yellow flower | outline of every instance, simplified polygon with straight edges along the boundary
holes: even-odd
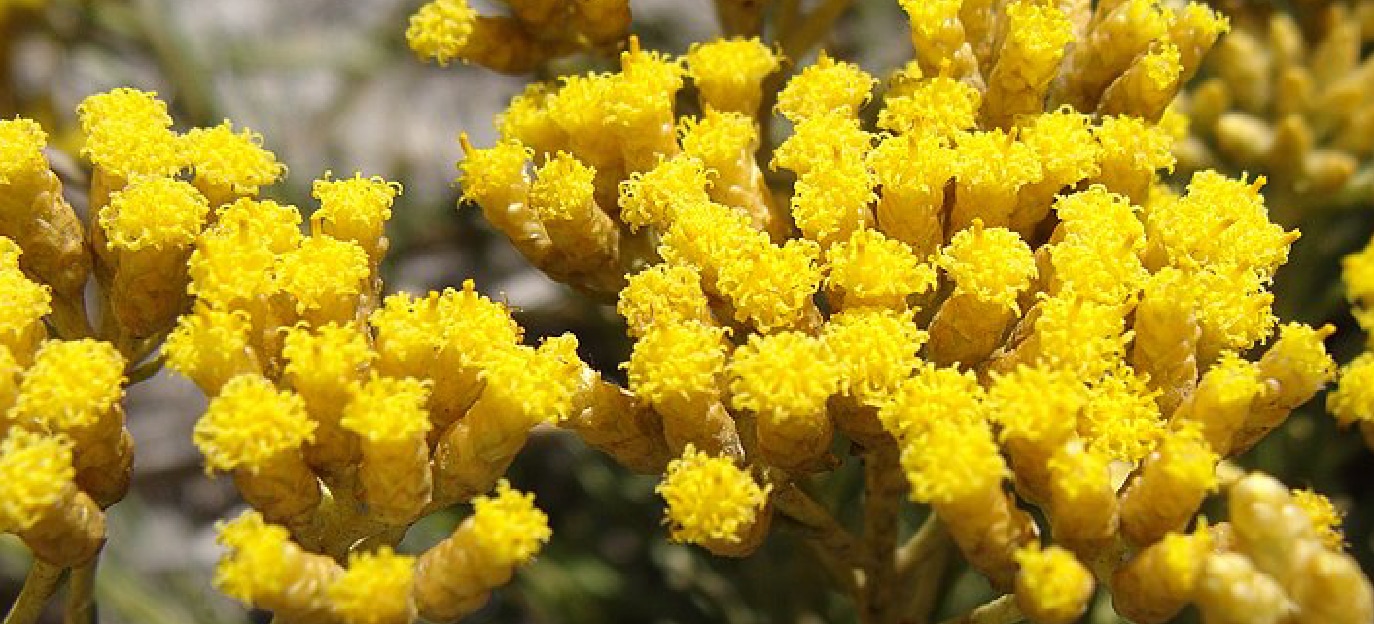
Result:
[[[1292,490],[1292,500],[1308,517],[1318,537],[1327,548],[1336,551],[1342,551],[1345,544],[1345,539],[1342,531],[1343,513],[1325,496],[1310,489]]]
[[[626,287],[621,291],[617,307],[618,313],[627,320],[627,331],[631,337],[641,337],[653,327],[677,324],[686,321],[711,322],[711,314],[706,296],[702,289],[700,272],[692,266],[666,263],[660,263],[651,266],[638,273],[628,276]]]
[[[354,432],[367,441],[376,443],[399,442],[420,438],[432,428],[428,413],[424,407],[430,395],[424,382],[411,378],[398,379],[374,376],[365,383],[353,385],[351,398],[343,410],[340,424],[344,429]]]
[[[350,553],[347,570],[333,581],[327,590],[332,610],[345,624],[405,624],[415,620],[415,608],[411,596],[414,579],[414,557],[396,554],[389,546],[383,546],[375,552]]]
[[[408,46],[422,59],[433,59],[443,67],[453,59],[462,57],[463,51],[473,30],[473,24],[477,16],[475,11],[463,0],[435,0],[426,4],[411,16],[406,35]]]
[[[278,162],[274,154],[262,146],[263,139],[261,135],[246,128],[236,133],[230,121],[226,120],[213,128],[195,128],[186,133],[185,140],[188,159],[198,182],[206,183],[211,187],[227,189],[239,195],[255,196],[261,187],[270,185],[281,179],[286,173],[286,167]]]
[[[835,60],[822,52],[816,63],[808,66],[790,80],[778,95],[777,111],[795,123],[818,116],[833,114],[851,118],[857,115],[858,111],[871,98],[871,90],[878,81],[854,64]]]
[[[401,191],[400,183],[389,182],[378,176],[365,178],[358,172],[351,178],[333,180],[328,178],[314,181],[311,194],[320,201],[320,208],[311,216],[312,230],[315,234],[326,234],[335,238],[354,242],[363,247],[374,261],[379,260],[383,250],[380,245],[385,223],[392,217],[392,204]]]
[[[839,390],[840,372],[825,342],[798,332],[781,332],[770,336],[750,335],[748,342],[736,350],[729,364],[731,399],[733,407],[771,415],[782,421],[794,416],[804,417],[823,412],[827,398]]]
[[[158,100],[155,93],[126,88],[119,88],[108,92],[89,96],[76,108],[87,139],[81,153],[99,168],[124,179],[137,175],[169,176],[178,172],[186,163],[185,143],[171,128],[172,121],[164,102]]]
[[[691,321],[655,324],[636,342],[627,367],[629,389],[652,404],[662,403],[675,398],[687,399],[718,394],[722,388],[721,380],[729,350],[725,337],[728,330]]]
[[[47,435],[15,428],[0,443],[0,530],[22,532],[32,529],[55,505],[59,504],[72,486],[75,475],[71,455],[71,444],[65,437]]]
[[[1066,624],[1077,620],[1085,610],[1092,595],[1095,583],[1091,572],[1069,551],[1058,546],[1051,546],[1042,550],[1036,542],[1015,552],[1015,557],[1020,566],[1016,579],[1016,599],[1023,612],[1035,622],[1046,624]]]
[[[38,123],[32,120],[23,118],[16,118],[11,120],[0,120],[0,185],[16,184],[25,177],[47,170],[48,164],[42,150],[46,144],[47,135]]]
[[[109,203],[99,209],[98,220],[108,239],[107,246],[112,250],[137,251],[145,249],[175,249],[188,248],[201,231],[209,212],[208,202],[195,187],[183,181],[160,177],[141,177],[132,179],[124,188],[112,194]]]
[[[909,438],[902,443],[901,462],[911,487],[912,501],[930,504],[955,504],[998,487],[1009,472],[986,421],[960,418],[932,421],[917,439]]]
[[[912,312],[900,312],[884,309],[856,309],[833,314],[823,329],[822,339],[840,371],[840,393],[857,399],[862,404],[876,406],[883,404],[920,365],[922,360],[916,355],[929,336],[912,320]]]
[[[709,184],[707,172],[701,160],[691,156],[681,155],[659,161],[653,168],[645,172],[636,172],[620,183],[619,194],[620,218],[628,224],[632,231],[647,226],[663,228],[676,221],[678,213],[684,207],[708,202],[707,188]]]
[[[1034,257],[1028,245],[1016,233],[1003,228],[984,228],[981,221],[975,220],[971,227],[954,235],[947,246],[940,253],[939,264],[956,282],[956,293],[968,293],[982,301],[1002,305],[1018,311],[1017,296],[1027,288],[1037,273]]]
[[[756,37],[747,39],[737,37],[730,39],[718,39],[710,42],[693,44],[689,50],[687,60],[690,74],[707,106],[716,110],[742,113],[753,116],[757,113],[762,94],[761,89],[763,78],[779,70],[781,58]]]
[[[663,480],[655,489],[667,503],[666,518],[674,541],[694,543],[709,541],[740,542],[747,531],[756,523],[765,504],[771,487],[761,488],[750,475],[725,457],[713,458],[689,445],[681,457],[670,462]]]
[[[474,498],[473,530],[477,538],[479,546],[489,561],[517,565],[530,562],[551,535],[546,515],[534,506],[534,495],[513,490],[504,478],[498,482],[494,495]]]
[[[265,378],[251,373],[232,378],[210,402],[204,414],[195,426],[192,439],[205,456],[207,471],[230,471],[243,467],[252,470],[281,453],[300,448],[305,443],[313,440],[316,423],[309,419],[302,398],[289,391],[279,391]]]
[[[885,429],[900,441],[921,438],[931,427],[940,422],[985,421],[985,391],[972,372],[961,372],[953,368],[943,368],[928,364],[904,382],[890,401],[880,409],[878,416]]]
[[[20,393],[11,416],[21,422],[31,422],[45,430],[53,432],[69,432],[93,426],[114,410],[123,394],[125,360],[112,344],[89,339],[72,341],[46,341],[39,349],[20,386]]]
[[[1337,388],[1327,396],[1327,408],[1344,427],[1354,422],[1374,422],[1374,352],[1365,352],[1341,369]]]
[[[936,77],[921,82],[905,95],[887,98],[879,114],[877,124],[879,128],[899,133],[917,133],[951,137],[962,131],[973,129],[976,125],[982,94],[975,88],[961,81],[946,77]]]
[[[908,245],[885,236],[877,229],[859,228],[847,239],[836,243],[826,251],[826,282],[829,288],[843,292],[842,304],[844,308],[878,306],[899,310],[906,307],[906,297],[927,292],[935,286],[937,276],[934,267],[918,258]]]

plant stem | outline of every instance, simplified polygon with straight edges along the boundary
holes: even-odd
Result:
[[[860,618],[864,621],[881,624],[893,621],[892,599],[894,592],[895,553],[897,542],[898,520],[901,498],[905,490],[905,481],[899,465],[898,451],[895,444],[885,444],[866,453],[864,467],[865,483],[864,506],[864,542],[874,566],[866,572]]]
[[[1025,616],[1021,613],[1017,605],[1013,594],[1007,594],[980,606],[963,615],[945,620],[940,624],[1011,624],[1025,620]]]
[[[95,591],[97,564],[100,557],[96,556],[87,563],[73,569],[69,578],[66,600],[66,612],[64,616],[64,624],[95,624],[97,620],[96,603],[94,595]]]
[[[836,521],[825,508],[812,499],[793,484],[781,486],[774,494],[773,501],[779,512],[801,525],[805,532],[805,537],[827,552],[844,568],[864,570],[871,569],[873,564],[862,544]]]
[[[780,41],[783,53],[789,59],[796,61],[810,52],[831,30],[834,23],[852,4],[854,0],[826,0],[822,4],[804,17],[800,25],[782,37]]]
[[[35,558],[26,577],[24,584],[15,602],[4,619],[4,624],[33,624],[38,621],[45,607],[60,585],[65,569]]]

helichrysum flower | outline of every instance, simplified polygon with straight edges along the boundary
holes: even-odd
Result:
[[[1041,549],[1037,544],[1016,552],[1016,558],[1021,567],[1016,578],[1016,591],[1017,603],[1032,621],[1045,624],[1064,624],[1076,621],[1086,609],[1095,585],[1091,572],[1069,551],[1057,546]]]
[[[705,103],[716,110],[738,112],[750,115],[757,114],[762,94],[762,80],[780,68],[780,57],[757,39],[732,38],[693,44],[687,56],[689,72]]]
[[[100,208],[98,215],[99,224],[104,229],[110,249],[133,252],[148,249],[171,249],[188,248],[200,232],[210,211],[207,201],[191,184],[170,178],[158,177],[133,178],[127,186],[111,195],[109,203]]]
[[[375,552],[355,553],[350,554],[347,569],[332,582],[327,591],[332,612],[347,624],[406,624],[415,620],[415,607],[411,593],[414,575],[414,557],[396,554],[390,547],[383,546]]]
[[[47,160],[42,151],[47,141],[47,135],[36,121],[23,118],[9,120],[0,120],[0,185],[18,184],[24,177],[48,169]]]
[[[119,88],[108,92],[89,96],[77,109],[86,139],[82,152],[99,169],[122,179],[138,175],[168,176],[177,173],[186,163],[185,144],[181,137],[171,130],[172,121],[164,102],[158,100],[155,93],[126,88]]]
[[[75,474],[71,459],[72,443],[66,438],[14,429],[0,443],[0,495],[0,531],[27,532],[50,513],[53,507],[61,503],[70,492]]]
[[[836,295],[844,308],[881,307],[897,310],[906,309],[908,296],[927,292],[935,286],[937,276],[934,267],[917,256],[911,247],[900,241],[887,237],[879,229],[859,228],[848,239],[839,241],[827,249],[825,256],[827,272],[826,285]]]
[[[312,195],[320,201],[320,208],[311,216],[313,230],[339,239],[351,241],[363,247],[375,264],[386,250],[383,244],[383,227],[392,214],[392,204],[401,191],[401,185],[377,177],[365,178],[356,173],[354,177],[335,180],[327,178],[315,181],[312,188]]]
[[[456,58],[461,58],[463,50],[473,30],[473,23],[477,15],[465,0],[437,0],[426,4],[412,16],[406,34],[408,44],[421,58],[432,58],[442,66]]]
[[[307,417],[304,401],[293,392],[277,390],[270,381],[260,376],[250,374],[236,377],[228,382],[211,402],[195,428],[193,438],[198,448],[205,454],[207,470],[229,471],[244,467],[250,470],[267,463],[280,453],[293,451],[312,440],[316,424]]]
[[[184,140],[189,164],[194,169],[196,182],[205,193],[219,192],[222,200],[234,196],[256,196],[261,187],[269,186],[282,178],[286,172],[285,166],[278,162],[272,152],[263,147],[262,136],[245,127],[236,133],[231,122],[227,120],[212,128],[195,128],[187,132]]]
[[[742,540],[759,518],[767,500],[769,488],[759,486],[747,471],[742,470],[729,458],[709,456],[689,446],[683,456],[670,462],[663,481],[655,488],[667,503],[666,518],[674,540],[691,543],[736,542]]]
[[[876,80],[854,64],[835,60],[823,53],[817,62],[807,67],[790,81],[778,95],[777,111],[794,122],[823,115],[836,114],[853,118],[869,99],[871,90]]]
[[[628,277],[627,284],[620,294],[616,310],[627,320],[627,330],[632,337],[642,337],[650,328],[661,325],[668,326],[686,321],[710,322],[711,314],[706,296],[702,289],[700,272],[692,266],[664,263],[656,264]]]
[[[23,422],[30,422],[48,431],[74,434],[80,437],[79,432],[111,416],[123,394],[124,359],[110,343],[88,339],[73,341],[47,341],[40,347],[20,386],[20,394],[10,417]]]

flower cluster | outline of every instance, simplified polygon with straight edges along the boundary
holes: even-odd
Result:
[[[1358,206],[1371,200],[1371,170],[1365,165],[1374,148],[1374,96],[1374,60],[1362,53],[1374,36],[1368,16],[1374,15],[1374,3],[1358,0],[1354,2],[1314,2],[1292,7],[1292,11],[1277,12],[1259,3],[1248,3],[1234,14],[1236,30],[1220,41],[1203,68],[1203,77],[1179,101],[1180,122],[1185,122],[1187,137],[1176,146],[1180,170],[1262,171],[1272,179],[1271,197],[1286,210]]]
[[[583,50],[612,47],[622,39],[630,26],[631,16],[628,0],[517,0],[503,3],[509,10],[509,15],[479,15],[466,0],[431,0],[411,16],[405,35],[410,48],[421,58],[445,65],[455,59],[480,65],[499,72],[517,74],[530,72],[550,60]]]
[[[1172,10],[1149,0],[1128,0],[1078,12],[1024,0],[991,12],[956,2],[905,2],[917,57],[887,81],[873,129],[861,121],[879,81],[855,65],[822,54],[777,92],[775,109],[793,128],[760,167],[763,85],[783,60],[755,38],[698,43],[684,58],[643,50],[632,38],[617,72],[569,76],[527,88],[498,120],[499,142],[485,149],[463,140],[462,190],[529,260],[552,277],[594,295],[615,294],[634,346],[627,368],[631,409],[609,406],[658,423],[661,439],[596,445],[630,466],[654,466],[645,451],[666,446],[670,457],[661,488],[673,537],[730,557],[747,555],[764,540],[773,514],[801,523],[847,574],[870,579],[858,596],[866,609],[891,614],[881,588],[914,574],[927,530],[904,549],[876,529],[854,537],[796,486],[857,455],[869,476],[865,514],[895,514],[900,492],[929,507],[967,560],[1037,622],[1070,622],[1083,612],[1097,582],[1110,589],[1139,622],[1163,622],[1197,596],[1195,576],[1177,579],[1150,554],[1187,535],[1224,459],[1245,452],[1334,377],[1323,342],[1333,329],[1278,323],[1268,289],[1298,234],[1271,222],[1258,180],[1199,170],[1180,193],[1158,177],[1175,164],[1167,107],[1229,23],[1200,4]],[[703,113],[678,116],[676,102],[690,85]],[[592,405],[582,434],[617,423]],[[1155,584],[1168,582],[1182,600],[1154,602]],[[1049,524],[1042,528],[1023,507],[1038,506]],[[790,195],[776,193],[769,180],[792,181]],[[889,527],[896,523],[866,517],[865,527]],[[1047,529],[1055,544],[1041,548],[1039,535]]]
[[[256,134],[225,124],[180,133],[156,94],[120,88],[86,98],[78,110],[92,172],[86,224],[66,201],[44,154],[45,132],[27,118],[0,122],[0,378],[0,529],[20,534],[39,560],[46,588],[34,587],[17,618],[34,617],[66,568],[89,570],[105,538],[103,509],[123,498],[134,454],[119,402],[128,379],[144,379],[163,365],[193,380],[211,399],[193,434],[209,472],[230,472],[243,498],[256,509],[222,528],[221,540],[228,550],[216,581],[223,590],[249,604],[307,620],[368,623],[453,620],[475,609],[549,538],[547,521],[528,495],[514,491],[500,477],[535,425],[569,419],[591,402],[601,380],[580,361],[571,335],[548,340],[537,348],[521,345],[522,332],[505,306],[476,293],[472,282],[439,293],[383,295],[379,266],[389,246],[383,230],[401,186],[376,177],[321,178],[312,187],[318,205],[304,234],[299,209],[257,196],[286,172]],[[477,510],[454,534],[416,558],[391,551],[410,524],[431,511],[471,501]],[[100,306],[98,323],[88,322],[84,291],[93,274]]]

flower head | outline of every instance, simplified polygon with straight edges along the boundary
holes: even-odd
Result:
[[[307,416],[304,401],[291,391],[277,390],[269,380],[258,375],[246,374],[234,378],[225,384],[220,394],[212,399],[194,429],[193,440],[205,456],[207,471],[227,471],[243,468],[253,470],[281,453],[299,449],[306,443],[313,440],[316,424]]]
[[[725,457],[712,457],[688,444],[682,457],[670,462],[663,480],[656,488],[667,504],[666,518],[675,541],[694,543],[709,541],[739,542],[747,531],[757,522],[771,488],[761,488],[750,475]]]
[[[475,510],[471,519],[474,532],[478,537],[478,545],[484,555],[494,561],[505,562],[509,565],[524,564],[531,560],[551,535],[546,515],[534,506],[534,495],[513,490],[505,479],[500,479],[493,495],[476,497],[473,501]]]
[[[75,476],[71,455],[72,445],[65,437],[42,434],[14,428],[0,443],[0,530],[21,532],[29,530],[56,506],[70,490]]]

